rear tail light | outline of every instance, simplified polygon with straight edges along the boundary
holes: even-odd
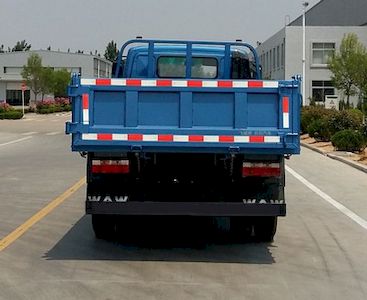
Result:
[[[280,163],[269,163],[249,162],[245,162],[243,163],[242,172],[242,176],[245,177],[255,176],[262,177],[280,177],[281,175]]]
[[[129,160],[93,160],[92,163],[92,173],[115,174],[125,174],[129,173]]]

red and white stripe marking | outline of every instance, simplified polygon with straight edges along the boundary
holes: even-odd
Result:
[[[118,79],[100,78],[95,79],[81,79],[81,85],[98,86],[116,86],[139,87],[174,87],[197,88],[278,88],[279,86],[278,81],[249,80],[243,81],[245,80],[182,80],[160,79]]]
[[[184,135],[162,134],[129,134],[91,133],[86,134],[82,134],[82,139],[88,141],[96,141],[127,141],[150,142],[166,142],[189,143],[280,143],[280,136],[235,136],[213,135]]]
[[[83,124],[89,125],[89,95],[87,94],[82,94],[82,118]]]
[[[283,117],[283,128],[289,128],[289,97],[283,97],[282,101]]]

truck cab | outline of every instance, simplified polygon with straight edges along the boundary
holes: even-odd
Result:
[[[256,73],[256,66],[253,55],[241,49],[232,49],[230,52],[230,63],[226,65],[224,48],[216,48],[205,46],[192,47],[192,55],[190,63],[191,67],[187,69],[187,49],[183,46],[155,46],[154,51],[152,64],[153,72],[152,76],[148,76],[148,46],[141,46],[130,49],[126,57],[124,57],[117,72],[115,71],[114,77],[117,78],[179,78],[205,79],[260,79],[261,75]]]

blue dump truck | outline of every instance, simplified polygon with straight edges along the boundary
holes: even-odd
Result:
[[[72,121],[66,124],[66,134],[72,134],[72,150],[87,156],[87,182],[86,213],[92,215],[92,225],[97,238],[111,237],[117,230],[118,219],[130,216],[206,216],[215,219],[225,219],[231,232],[244,232],[248,230],[260,240],[269,241],[273,240],[277,225],[277,216],[286,216],[286,206],[284,197],[285,175],[284,159],[300,152],[299,121],[301,101],[299,77],[284,81],[262,80],[261,69],[255,49],[246,43],[235,42],[179,41],[137,39],[126,42],[119,52],[113,78],[84,79],[77,75],[73,75],[68,94],[72,100]]]

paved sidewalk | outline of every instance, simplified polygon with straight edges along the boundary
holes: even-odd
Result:
[[[363,172],[367,173],[367,166],[360,163],[356,162],[350,158],[352,154],[348,152],[342,151],[327,152],[310,144],[305,143],[301,141],[301,146],[302,146],[314,151],[326,156],[344,163],[357,169]]]

